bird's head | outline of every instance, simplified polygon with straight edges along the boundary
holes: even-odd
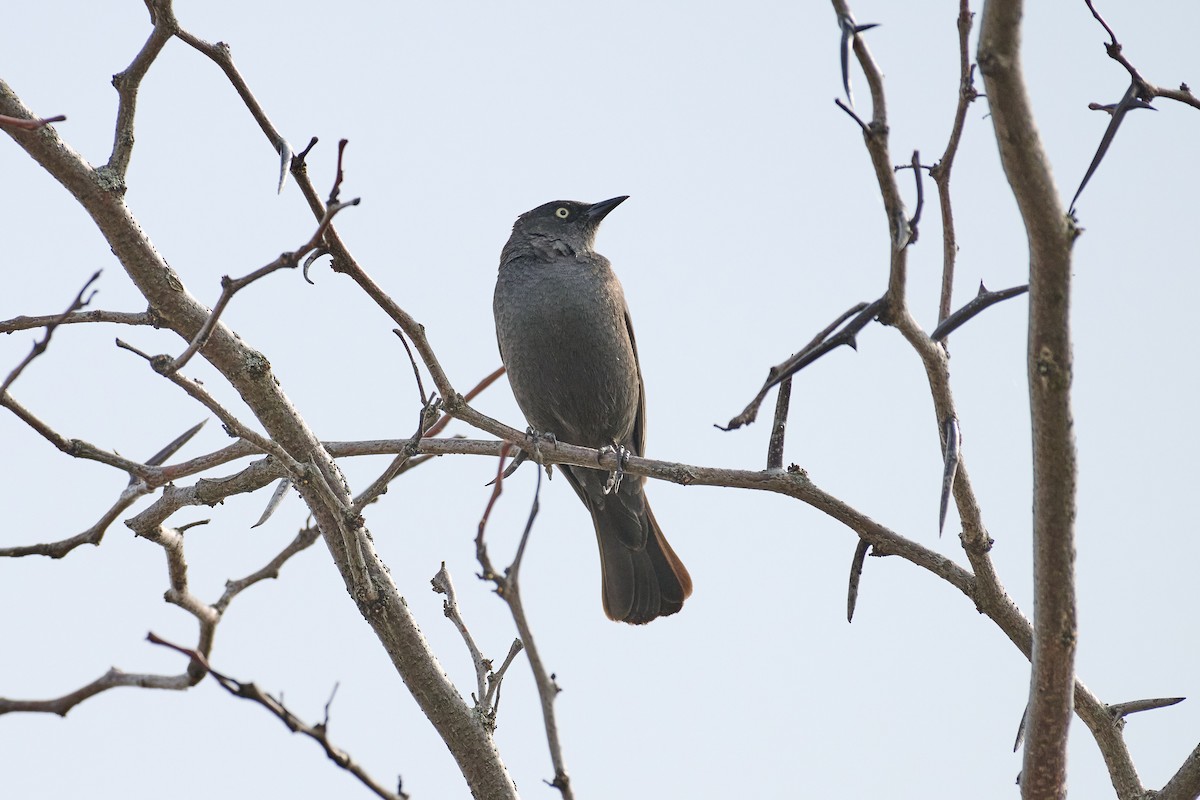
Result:
[[[549,244],[560,246],[573,253],[591,252],[598,227],[603,218],[628,197],[620,196],[592,204],[573,201],[555,201],[544,204],[520,215],[514,224],[509,246],[525,244],[540,249]]]

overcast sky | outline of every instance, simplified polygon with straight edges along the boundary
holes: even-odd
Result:
[[[203,39],[225,41],[264,108],[295,149],[320,136],[308,167],[323,193],[331,184],[337,139],[349,138],[343,196],[363,198],[337,225],[362,265],[425,329],[460,392],[499,366],[490,306],[499,251],[517,214],[551,199],[631,198],[604,221],[597,243],[625,284],[647,387],[648,456],[694,464],[761,469],[769,430],[765,421],[731,434],[716,430],[752,398],[767,372],[853,303],[876,299],[886,288],[888,237],[878,189],[856,124],[833,104],[840,91],[837,19],[826,3],[176,3],[180,24]],[[595,542],[585,510],[560,478],[543,486],[542,507],[521,577],[542,655],[563,689],[557,704],[565,757],[579,797],[1016,797],[1020,757],[1011,748],[1027,695],[1028,662],[958,591],[899,558],[868,560],[853,625],[844,616],[854,534],[811,508],[775,495],[650,483],[656,517],[695,580],[695,593],[679,615],[637,629],[604,619]],[[1200,738],[1197,452],[1195,323],[1200,113],[1160,99],[1157,112],[1133,112],[1080,202],[1074,266],[1075,413],[1080,463],[1078,535],[1079,677],[1105,702],[1192,695],[1183,705],[1131,718],[1125,733],[1145,785],[1159,789]],[[69,714],[0,717],[1,795],[26,798],[367,797],[312,744],[207,681],[185,694],[122,689],[86,701]],[[294,184],[275,195],[277,157],[217,67],[179,41],[170,42],[142,86],[127,204],[194,297],[215,303],[221,275],[244,275],[309,238],[315,224]],[[387,784],[399,773],[415,798],[467,797],[464,781],[346,594],[322,544],[237,599],[218,631],[213,665],[283,696],[293,711],[316,722],[335,683],[331,737]],[[877,325],[797,377],[786,452],[825,491],[963,565],[955,511],[937,538],[940,465],[936,422],[921,364],[895,331]],[[168,583],[160,550],[115,523],[102,544],[62,559],[0,560],[0,697],[41,698],[67,694],[110,668],[175,674],[181,658],[144,642],[146,631],[193,644],[195,621],[161,599]],[[238,296],[223,319],[269,358],[283,389],[323,440],[408,437],[417,422],[417,390],[390,321],[347,280],[320,263],[312,286],[279,272]],[[436,460],[405,476],[366,516],[376,544],[442,663],[466,696],[475,685],[468,655],[427,582],[445,560],[480,647],[500,660],[515,634],[505,606],[475,577],[473,538],[495,462],[465,457]],[[951,338],[953,381],[969,466],[1006,589],[1030,615],[1030,455],[1024,358],[1027,303],[1022,297],[989,310]],[[0,74],[38,115],[67,114],[60,135],[95,165],[108,160],[117,98],[109,80],[129,63],[151,30],[142,2],[8,3],[0,30]],[[12,388],[16,397],[61,433],[141,459],[208,414],[112,342],[117,335],[148,352],[180,352],[182,343],[166,331],[70,326]],[[0,318],[60,311],[94,270],[104,268],[94,307],[141,311],[138,295],[84,212],[10,140],[0,136],[0,215],[5,263]],[[1024,37],[1029,88],[1065,206],[1109,121],[1086,104],[1118,101],[1129,77],[1104,54],[1105,34],[1081,1],[1028,4]],[[954,1],[853,4],[887,80],[893,160],[934,162],[945,147],[958,85]],[[87,528],[115,501],[127,478],[104,466],[68,460],[8,413],[0,414],[0,546],[61,539]],[[952,186],[961,247],[954,302],[1028,280],[1026,240],[998,161],[985,99],[971,107]],[[306,520],[294,495],[267,525],[252,531],[266,492],[176,514],[172,523],[213,520],[186,533],[193,588],[207,602],[276,553]],[[1147,80],[1200,86],[1197,3],[1108,1],[1100,7]],[[532,681],[523,657],[506,680],[496,740],[525,798],[557,798]],[[935,326],[941,255],[938,214],[929,206],[910,258],[909,306],[927,330]],[[525,466],[510,483],[490,526],[493,558],[506,563],[528,512],[535,472]],[[1077,797],[1111,797],[1109,777],[1085,726],[1072,726],[1070,791]],[[523,428],[506,382],[479,397],[479,410]],[[186,368],[248,422],[251,416],[214,371],[196,359]],[[36,332],[0,337],[0,376],[25,356]],[[180,456],[208,453],[229,441],[213,420]],[[362,458],[342,465],[360,490],[387,461]],[[857,105],[869,116],[869,93],[854,71]]]

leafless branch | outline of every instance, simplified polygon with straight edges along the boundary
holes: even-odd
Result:
[[[769,439],[766,465],[768,469],[782,469],[784,453],[784,447],[787,421],[791,398],[792,381],[790,377],[780,382],[771,434]]]
[[[953,165],[961,141],[969,106],[978,96],[974,83],[974,65],[970,64],[969,49],[969,38],[974,14],[970,10],[969,0],[960,0],[957,22],[959,53],[959,95],[954,118],[946,147],[941,159],[930,170],[930,175],[938,189],[939,203],[942,223],[943,261],[942,284],[939,305],[938,319],[940,323],[949,315],[953,293],[954,274],[958,248],[950,191],[950,182]]]
[[[997,303],[1026,293],[1029,289],[1028,284],[1023,285],[993,292],[988,291],[981,281],[977,296],[961,308],[943,319],[929,337],[934,341],[943,341],[950,333],[987,308]]]
[[[1114,717],[1122,718],[1134,713],[1163,708],[1175,705],[1187,699],[1183,697],[1173,697],[1169,698],[1157,698],[1132,701],[1110,705],[1109,710]]]
[[[34,343],[30,352],[8,375],[0,386],[0,397],[7,395],[7,391],[28,365],[45,352],[56,328],[69,316],[74,312],[87,306],[97,291],[87,292],[93,283],[99,279],[102,271],[98,270],[84,284],[66,311],[47,324],[44,338]]]
[[[80,311],[69,314],[65,318],[60,315],[39,316],[35,317],[19,316],[8,320],[0,321],[0,333],[7,333],[45,326],[57,320],[59,325],[86,323],[109,323],[131,325],[158,325],[151,312],[118,312],[95,309],[87,311]]]
[[[918,228],[924,204],[924,193],[922,175],[922,167],[920,163],[919,152],[914,149],[910,166],[914,176],[916,191],[916,207],[912,216],[908,221],[909,236],[905,246],[918,242]]]
[[[403,471],[411,458],[416,455],[419,444],[432,420],[437,418],[440,401],[432,396],[421,409],[416,431],[403,451],[398,454],[378,478],[354,500],[348,512],[352,516],[357,516],[364,508],[386,492],[390,482]]]
[[[871,130],[867,123],[856,113],[853,108],[843,102],[839,99],[835,99],[835,104],[854,120],[859,126],[865,136],[870,136]]]
[[[0,115],[0,127],[6,127],[28,131],[35,131],[48,125],[67,120],[66,116],[62,115],[57,115],[52,117],[32,119],[12,117],[4,115]]]
[[[401,342],[408,356],[413,371],[419,394],[420,403],[425,406],[429,402],[424,389],[423,383],[418,365],[411,349],[403,333],[400,329],[394,329],[393,332]]]
[[[127,673],[111,667],[103,676],[77,690],[63,696],[47,700],[18,700],[0,697],[0,715],[17,712],[48,713],[65,716],[78,704],[98,694],[114,688],[129,687],[183,691],[196,684],[202,675],[195,677],[187,673],[173,676]]]
[[[151,66],[178,28],[170,2],[148,0],[147,5],[150,12],[153,28],[146,42],[127,68],[113,76],[112,82],[117,91],[119,100],[115,128],[113,148],[108,161],[102,170],[115,185],[123,187],[132,155],[137,99],[141,84]]]
[[[545,668],[534,641],[520,595],[519,572],[528,539],[539,508],[538,498],[541,485],[541,470],[537,472],[537,484],[529,515],[514,560],[502,575],[495,570],[488,554],[484,537],[490,514],[503,490],[504,474],[504,455],[507,451],[507,446],[498,462],[496,478],[493,482],[493,489],[479,524],[476,540],[477,557],[482,569],[479,577],[495,584],[497,593],[508,605],[518,631],[519,640],[525,647],[538,690],[555,778],[547,783],[559,790],[564,800],[571,800],[574,796],[562,752],[554,710],[554,700],[560,690],[551,674]],[[613,458],[620,460],[614,452]]]
[[[771,436],[769,441],[767,461],[767,469],[782,469],[787,417],[790,405],[792,380],[788,377],[779,382],[780,390],[778,394]],[[819,345],[847,320],[868,306],[864,303],[860,303],[845,312],[819,333],[800,351],[801,353],[815,348]]]
[[[201,664],[205,672],[211,675],[230,695],[256,703],[278,718],[292,732],[304,735],[316,741],[335,764],[350,773],[377,796],[386,800],[407,800],[408,794],[390,792],[373,778],[349,754],[333,745],[328,736],[328,722],[329,704],[326,705],[324,722],[313,725],[304,722],[281,702],[252,683],[243,682],[223,674],[212,668],[205,654],[173,644],[149,632],[147,640],[174,650]]]
[[[32,555],[42,555],[57,559],[65,556],[77,547],[84,544],[98,545],[111,523],[138,499],[157,488],[138,476],[132,474],[129,482],[114,505],[88,530],[67,539],[54,542],[4,548],[0,548],[0,557],[18,557]],[[183,433],[153,456],[146,462],[148,466],[158,466],[185,445],[204,425],[203,421]]]
[[[1139,87],[1138,96],[1147,101],[1159,96],[1174,100],[1200,109],[1200,99],[1193,94],[1185,83],[1180,85],[1178,90],[1167,89],[1148,82],[1123,54],[1123,48],[1112,29],[1095,8],[1092,0],[1084,0],[1093,15],[1104,28],[1111,41],[1105,45],[1109,57],[1121,64],[1129,74],[1133,83]]]
[[[488,720],[489,724],[494,727],[496,709],[487,705],[489,675],[492,675],[493,665],[490,659],[485,658],[468,629],[459,609],[452,580],[444,561],[431,582],[434,591],[445,595],[443,610],[446,617],[451,620],[462,636],[470,654],[476,675],[476,691],[473,695],[477,708]]]
[[[1154,110],[1149,104],[1138,97],[1140,86],[1134,81],[1130,86],[1120,101],[1113,106],[1103,108],[1111,113],[1111,118],[1099,145],[1071,202],[1069,213],[1073,213],[1077,200],[1102,161],[1127,113],[1132,109],[1139,108]]]
[[[237,292],[265,276],[282,269],[295,269],[305,255],[318,247],[326,231],[337,213],[347,207],[358,205],[359,197],[346,202],[328,206],[313,235],[295,251],[285,252],[272,262],[241,278],[235,279],[223,276],[221,280],[222,292],[216,304],[204,324],[196,334],[185,351],[181,353],[167,369],[171,371],[179,370],[203,347],[224,310]],[[341,178],[339,171],[339,183]]]
[[[278,578],[282,566],[292,557],[312,545],[320,537],[320,530],[314,526],[306,526],[297,533],[296,537],[265,565],[260,569],[241,579],[227,581],[224,593],[212,606],[219,614],[224,614],[232,600],[244,590],[263,580]]]
[[[881,298],[870,304],[860,303],[844,313],[804,348],[782,363],[771,368],[766,381],[756,396],[744,410],[724,426],[716,425],[721,430],[730,431],[751,423],[755,420],[758,410],[770,389],[829,352],[844,344],[857,350],[856,334],[871,321],[881,314],[886,307],[886,298]],[[852,316],[855,318],[835,335],[831,332]]]
[[[223,72],[281,159],[281,164],[286,166],[292,163],[292,148],[271,122],[265,111],[234,64],[229,45],[223,42],[212,44],[201,39],[180,28],[174,33],[180,39],[213,61]],[[278,188],[282,189],[283,180],[281,176]],[[165,5],[170,5],[166,0],[159,0]]]
[[[500,689],[505,675],[509,667],[524,648],[523,644],[520,639],[514,639],[509,651],[499,670],[488,674],[488,688],[484,698],[484,706],[493,709],[493,714],[498,710]]]
[[[874,23],[870,24],[858,25],[849,14],[838,16],[839,26],[841,30],[840,53],[840,58],[843,86],[848,104],[853,107],[853,97],[850,84],[849,71],[849,53],[851,44],[859,33],[869,30],[879,25]]]
[[[1194,800],[1200,796],[1200,745],[1198,745],[1185,760],[1179,769],[1155,796],[1155,800]]]
[[[1065,796],[1067,734],[1075,698],[1074,656],[1077,637],[1074,572],[1076,501],[1076,469],[1070,396],[1072,357],[1069,318],[1073,230],[1065,216],[1037,130],[1022,71],[1020,49],[1023,0],[988,0],[983,12],[979,48],[979,62],[989,100],[1001,161],[1025,225],[1030,248],[1030,322],[1027,359],[1030,389],[1033,450],[1033,540],[1034,630],[1028,723],[1021,782],[1023,798],[1053,798]],[[1122,784],[1139,783],[1135,772],[1115,769],[1109,753],[1104,754],[1120,797],[1141,796],[1141,787]]]
[[[9,409],[23,422],[65,454],[74,458],[81,458],[105,464],[153,483],[161,473],[159,469],[132,461],[112,452],[103,450],[88,442],[78,439],[69,439],[58,433],[13,398],[10,393],[0,394],[0,405]]]

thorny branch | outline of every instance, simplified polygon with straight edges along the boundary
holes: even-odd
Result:
[[[7,397],[8,389],[22,373],[27,366],[46,351],[53,334],[59,325],[74,312],[87,306],[97,291],[87,292],[100,276],[102,271],[96,271],[87,281],[72,301],[67,310],[47,324],[44,337],[40,340],[35,342],[29,354],[12,370],[0,385],[0,399]]]
[[[1166,89],[1148,82],[1123,53],[1123,47],[1112,28],[1096,9],[1093,0],[1084,0],[1093,17],[1102,25],[1111,40],[1105,45],[1108,56],[1123,66],[1129,74],[1131,83],[1121,100],[1117,104],[1107,105],[1092,103],[1088,108],[1109,112],[1111,118],[1095,154],[1084,175],[1069,207],[1069,213],[1073,213],[1080,195],[1099,166],[1113,141],[1118,129],[1129,111],[1138,108],[1156,110],[1149,104],[1157,97],[1165,97],[1200,109],[1200,99],[1193,94],[1185,82],[1176,90]]]
[[[318,248],[335,215],[345,208],[359,204],[360,199],[356,198],[344,203],[334,203],[327,207],[314,233],[307,241],[294,251],[282,253],[276,260],[239,279],[232,279],[224,275],[221,280],[222,292],[208,318],[192,340],[186,350],[165,369],[173,372],[182,368],[206,343],[221,314],[237,292],[258,280],[278,270],[296,268],[304,256]],[[340,166],[334,194],[341,180]]]
[[[999,302],[1019,296],[1028,292],[1029,288],[1027,284],[993,292],[987,290],[981,281],[976,297],[952,314],[947,315],[929,336],[934,341],[942,341],[952,332],[987,308]]]
[[[49,118],[29,119],[0,115],[0,127],[5,127],[29,131],[34,131],[54,123],[65,121],[67,118],[63,115],[57,115]]]
[[[330,760],[351,774],[377,796],[386,800],[408,800],[409,795],[399,790],[391,792],[369,775],[348,753],[333,745],[329,738],[329,711],[333,698],[325,705],[325,717],[320,723],[310,724],[304,722],[278,699],[263,691],[255,684],[240,681],[215,670],[208,662],[206,654],[168,642],[151,632],[146,637],[151,643],[167,647],[188,657],[199,664],[205,673],[211,675],[221,687],[234,696],[258,704],[275,716],[293,733],[299,733],[312,739],[320,745]]]
[[[940,324],[949,314],[952,301],[954,276],[958,247],[950,190],[950,180],[953,166],[961,141],[969,106],[979,96],[974,85],[974,65],[970,62],[969,39],[974,15],[970,8],[969,0],[960,0],[957,22],[959,63],[959,95],[951,130],[942,158],[930,170],[930,175],[938,189],[939,206],[941,214],[943,259],[942,282],[939,304],[938,319]]]
[[[61,541],[23,546],[0,548],[0,557],[19,557],[31,555],[42,555],[57,559],[64,557],[75,548],[83,544],[98,545],[110,525],[139,498],[155,490],[146,480],[131,474],[129,482],[114,505],[102,516],[98,522],[80,534]],[[202,421],[179,436],[146,461],[147,466],[158,466],[180,449],[206,424]]]
[[[806,366],[840,346],[845,345],[857,350],[857,334],[886,308],[886,298],[881,298],[870,304],[860,303],[841,315],[806,346],[788,359],[769,370],[767,379],[757,395],[740,414],[733,418],[724,426],[716,425],[720,430],[731,431],[751,423],[756,419],[758,410],[770,389],[790,378]],[[852,320],[836,333],[831,333],[853,316]]]

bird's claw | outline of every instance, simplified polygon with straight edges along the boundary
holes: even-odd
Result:
[[[544,458],[541,449],[541,443],[543,439],[548,440],[553,447],[557,448],[557,438],[553,432],[538,432],[531,426],[526,429],[526,437],[532,444],[534,460],[540,464],[544,464]],[[545,466],[548,476],[552,476],[553,465],[546,464]],[[522,454],[525,458],[529,457],[527,451],[522,450]]]
[[[603,489],[605,495],[617,492],[624,476],[624,468],[632,454],[623,445],[609,445],[599,449],[600,456],[613,451],[618,457],[616,468],[610,473]]]

